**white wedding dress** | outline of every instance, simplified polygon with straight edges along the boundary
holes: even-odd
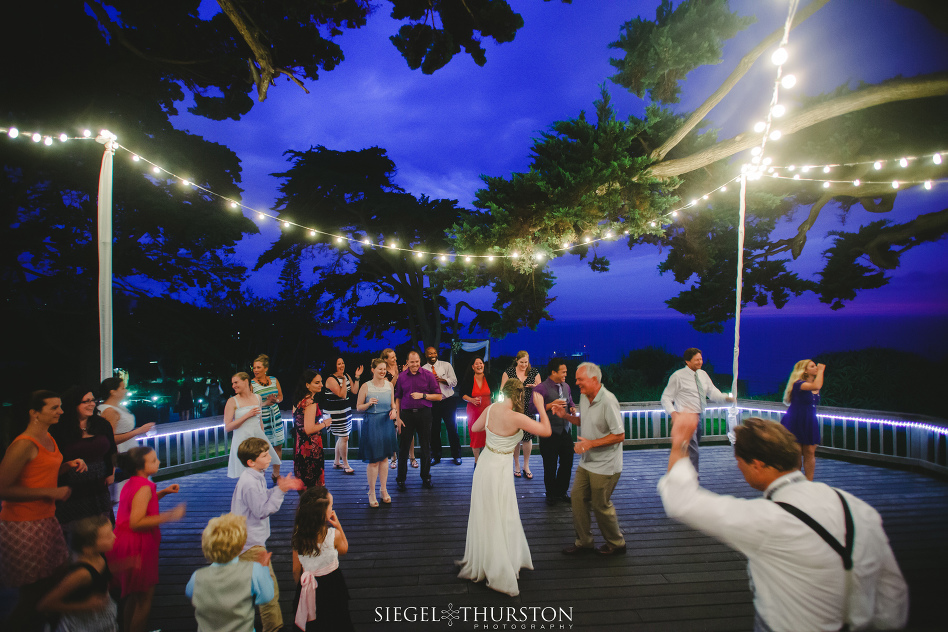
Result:
[[[486,579],[488,588],[513,596],[519,595],[518,579],[520,568],[533,569],[532,559],[520,518],[512,469],[512,453],[523,434],[522,430],[509,437],[495,435],[489,428],[491,406],[487,408],[486,431],[486,447],[479,455],[473,478],[469,518],[464,558],[456,563],[460,568],[459,577],[477,582]]]

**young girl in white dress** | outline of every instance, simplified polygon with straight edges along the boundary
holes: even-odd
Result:
[[[354,630],[349,611],[349,593],[339,565],[339,556],[348,553],[348,541],[333,508],[333,497],[325,487],[314,487],[305,491],[300,498],[292,539],[294,581],[297,585],[295,623],[297,628],[306,632],[345,632]]]
[[[522,413],[523,384],[519,379],[513,378],[506,381],[502,390],[504,401],[490,405],[470,429],[475,432],[486,431],[486,447],[480,454],[474,473],[464,558],[456,563],[460,568],[459,577],[477,582],[486,579],[488,588],[513,596],[519,595],[518,579],[520,568],[533,569],[532,558],[520,519],[513,474],[510,467],[513,451],[526,431],[537,436],[547,437],[551,435],[551,428],[541,394],[533,393],[534,403],[540,416],[539,423]]]
[[[244,372],[239,372],[232,377],[231,382],[235,395],[227,401],[224,414],[225,433],[233,431],[227,476],[231,478],[239,478],[245,467],[237,455],[239,445],[246,439],[252,437],[257,437],[269,443],[263,428],[261,415],[262,401],[259,395],[254,394],[250,382],[250,376]],[[272,465],[279,466],[282,462],[280,457],[271,445],[269,449]]]

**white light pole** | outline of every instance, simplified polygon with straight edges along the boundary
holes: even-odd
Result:
[[[106,130],[102,130],[96,138],[97,142],[104,145],[104,152],[100,172],[98,194],[97,216],[98,226],[98,258],[99,264],[98,291],[100,350],[100,380],[113,376],[112,273],[112,203],[113,181],[113,158],[117,143],[117,136]]]

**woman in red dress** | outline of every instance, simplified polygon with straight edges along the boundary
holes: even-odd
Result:
[[[469,368],[460,389],[462,397],[467,404],[467,421],[470,437],[470,443],[476,463],[480,452],[485,446],[486,438],[486,431],[475,432],[469,430],[477,420],[483,411],[491,404],[492,396],[492,385],[485,371],[485,364],[481,357],[476,357]]]

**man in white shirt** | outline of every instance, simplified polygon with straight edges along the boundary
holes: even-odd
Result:
[[[707,373],[701,369],[703,362],[701,351],[695,348],[688,348],[683,355],[685,366],[672,374],[661,398],[661,403],[665,411],[670,417],[673,425],[680,420],[689,424],[695,423],[695,432],[690,440],[688,448],[689,456],[696,472],[699,466],[699,442],[703,432],[703,424],[701,420],[707,399],[717,402],[733,401],[733,397],[726,397],[715,387]]]
[[[432,402],[431,454],[431,466],[440,463],[442,456],[441,427],[442,419],[445,424],[453,460],[456,465],[461,465],[461,450],[456,421],[456,414],[458,403],[454,390],[458,383],[455,372],[451,364],[438,359],[438,350],[432,346],[424,350],[427,362],[422,368],[434,374],[442,394],[442,401]]]
[[[736,428],[735,452],[737,465],[750,486],[765,493],[763,498],[743,499],[716,494],[699,487],[696,472],[686,456],[693,428],[687,423],[674,424],[668,473],[659,480],[658,490],[668,516],[715,538],[746,555],[754,598],[756,632],[831,630],[897,629],[905,626],[908,618],[908,589],[885,534],[879,514],[871,506],[848,493],[806,479],[800,471],[801,450],[793,435],[778,423],[752,418]],[[825,538],[817,528],[825,529]]]

